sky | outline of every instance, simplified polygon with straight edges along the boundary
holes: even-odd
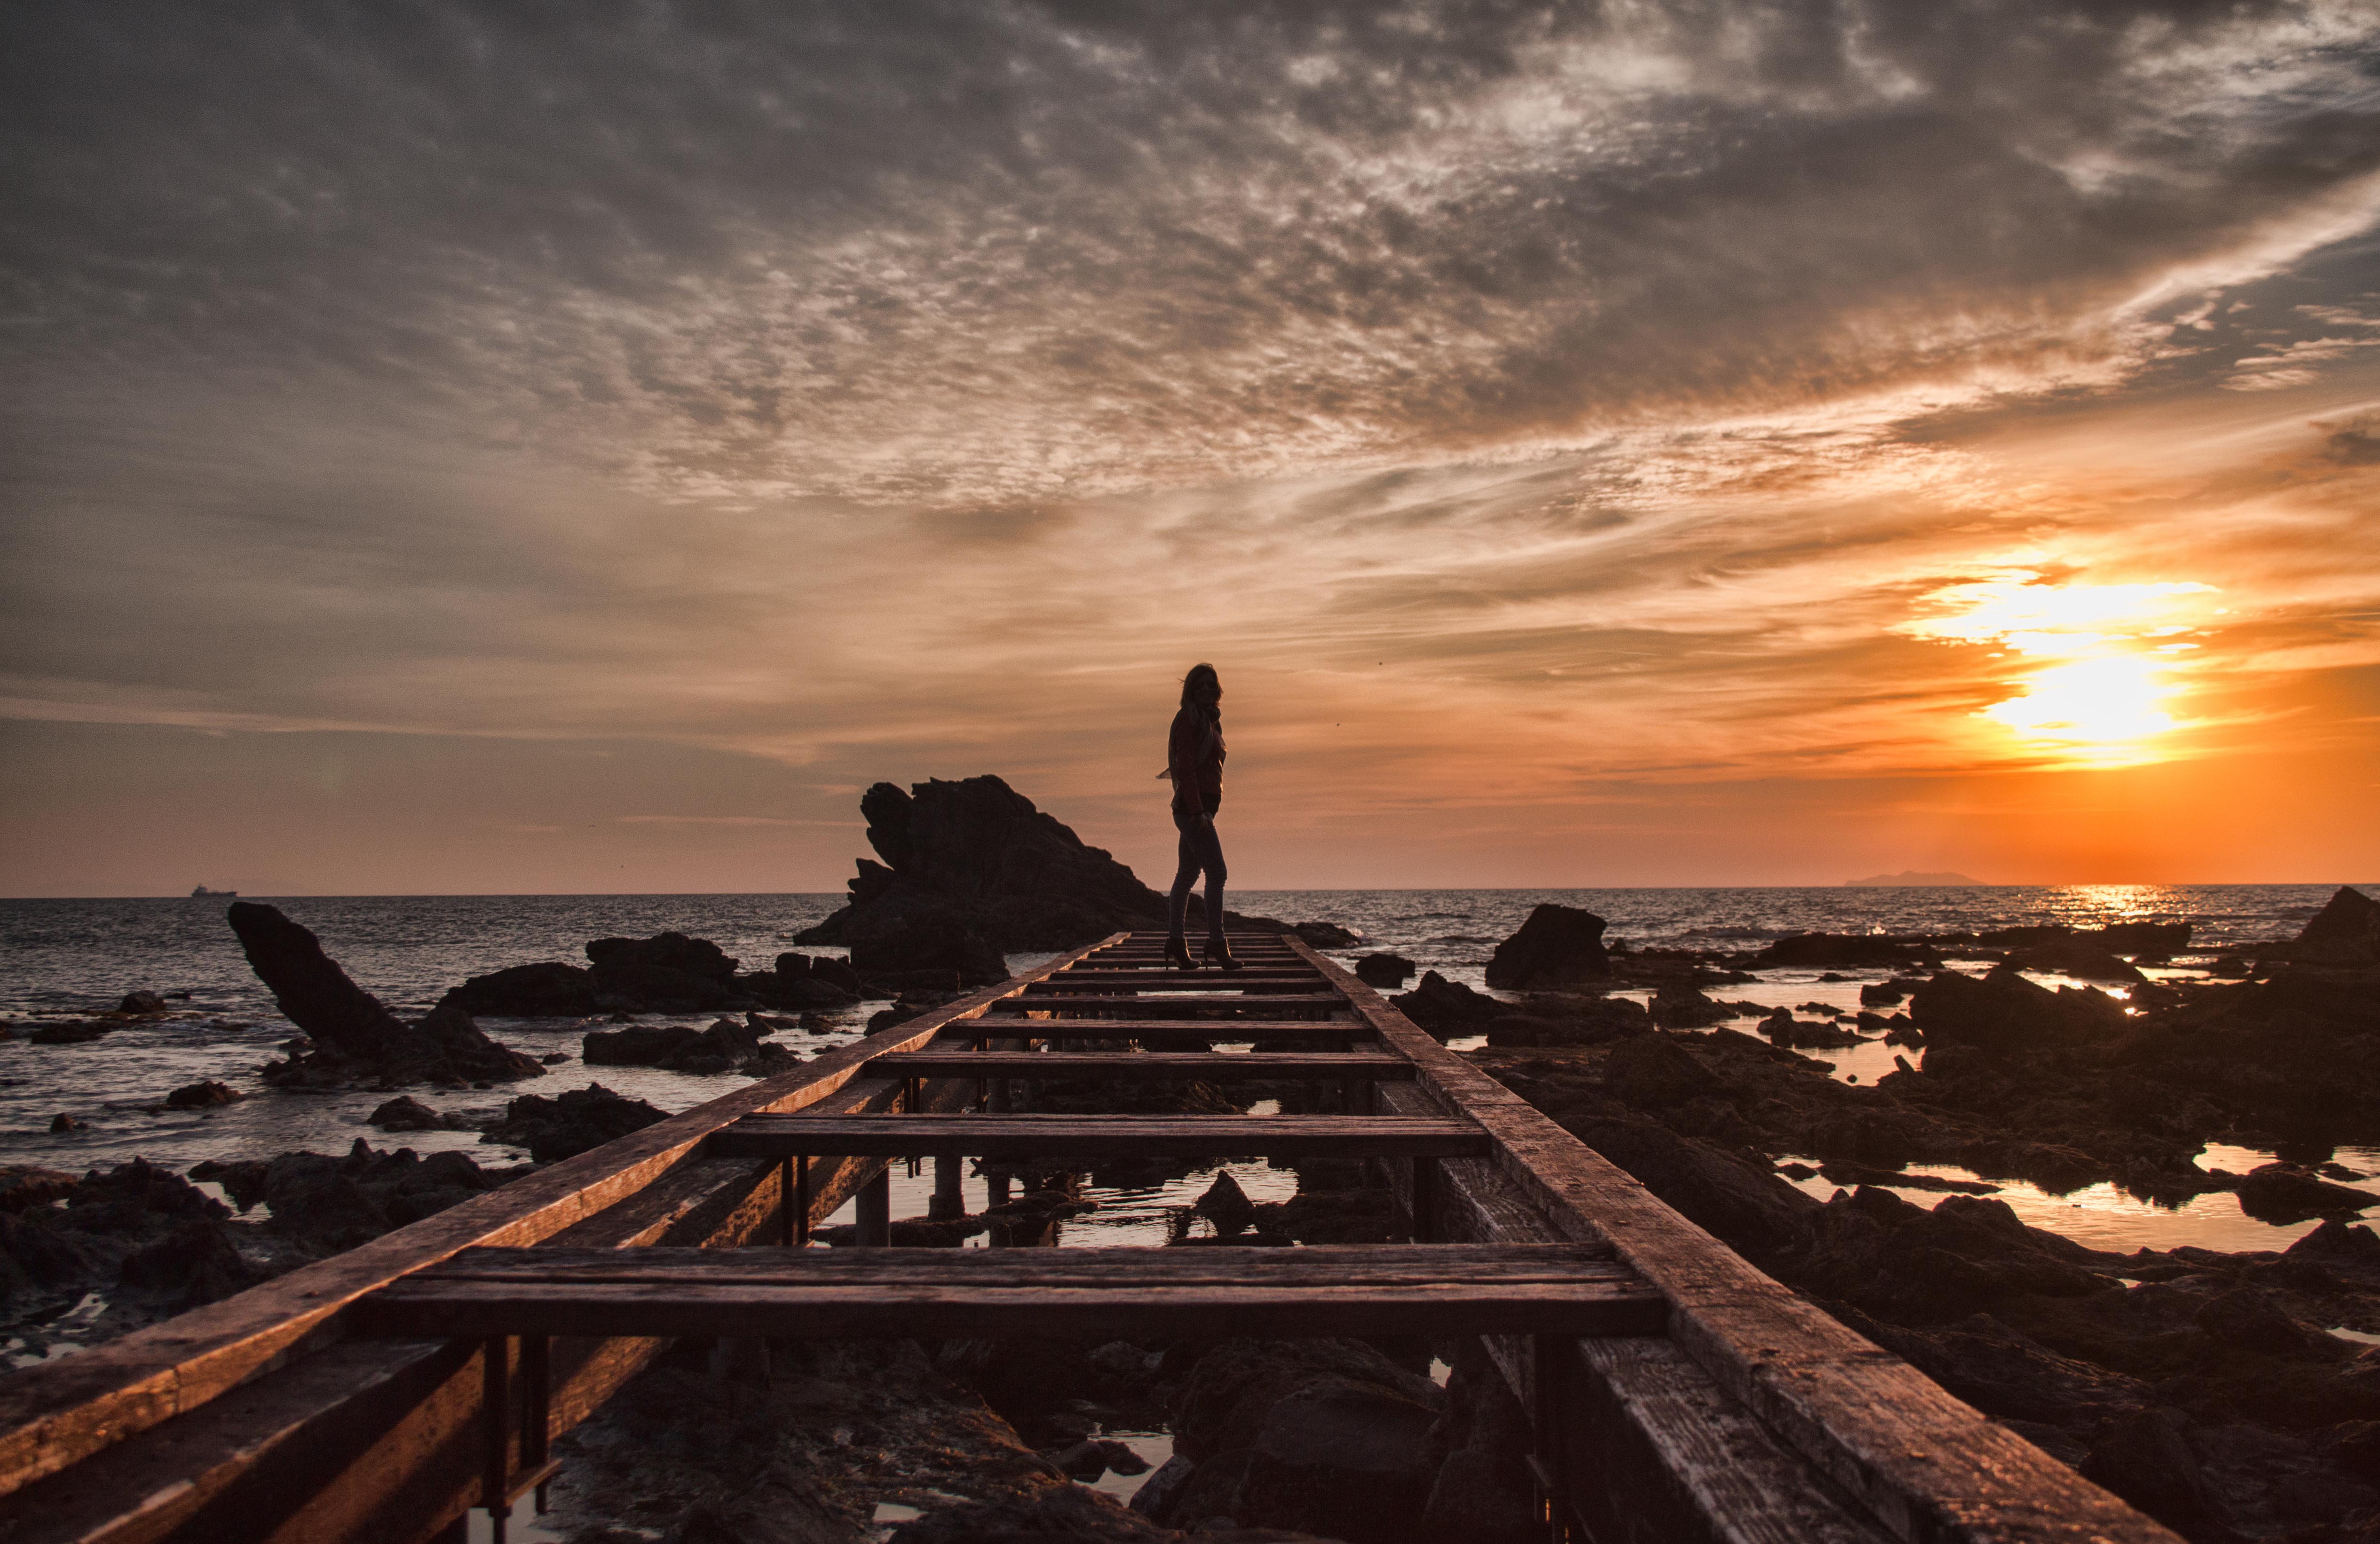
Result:
[[[866,850],[856,800],[868,784],[994,773],[1161,886],[1172,867],[1162,742],[1186,667],[1218,666],[1230,754],[1220,826],[1235,884],[1264,888],[1824,884],[1910,868],[2005,883],[2332,882],[2380,875],[2380,30],[2369,3],[1617,0],[1604,6],[1053,3],[198,6],[116,1],[0,14],[0,895],[832,890]]]

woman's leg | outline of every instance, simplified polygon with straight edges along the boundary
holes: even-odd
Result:
[[[1200,864],[1207,874],[1204,897],[1208,939],[1219,942],[1224,938],[1224,893],[1227,872],[1219,837],[1210,815],[1200,818],[1196,826]]]
[[[1177,808],[1172,813],[1178,834],[1177,873],[1169,896],[1169,938],[1179,939],[1184,937],[1187,901],[1190,890],[1198,875],[1203,856],[1194,835],[1204,823],[1198,816],[1188,814]]]

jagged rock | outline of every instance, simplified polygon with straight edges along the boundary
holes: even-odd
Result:
[[[509,1080],[543,1075],[544,1068],[534,1059],[490,1041],[461,1010],[443,1005],[417,1024],[406,1024],[357,985],[325,955],[314,935],[269,905],[234,901],[227,915],[251,965],[285,1015],[322,1049],[266,1068],[266,1080],[291,1083],[343,1080],[350,1072],[370,1075],[387,1084],[441,1077],[454,1080]]]
[[[1220,1236],[1228,1236],[1241,1233],[1253,1224],[1257,1215],[1255,1207],[1229,1171],[1219,1171],[1212,1184],[1193,1206],[1192,1212],[1209,1219]]]
[[[630,1100],[595,1082],[586,1088],[565,1092],[557,1096],[524,1095],[510,1101],[503,1119],[486,1132],[481,1140],[527,1147],[537,1164],[565,1159],[666,1118],[666,1113],[641,1100]]]
[[[245,1099],[246,1095],[219,1081],[206,1080],[176,1089],[169,1093],[165,1102],[166,1107],[174,1109],[190,1109],[217,1107],[237,1103]]]
[[[2380,1264],[2380,1237],[2369,1225],[2353,1225],[2335,1217],[2327,1219],[2291,1246],[2286,1253],[2292,1256],[2332,1257]]]
[[[375,1108],[368,1119],[370,1125],[386,1130],[409,1131],[452,1128],[460,1125],[459,1121],[407,1096],[401,1096],[386,1102]]]
[[[1725,1085],[1674,1041],[1656,1033],[1628,1040],[1615,1045],[1605,1064],[1605,1086],[1611,1096],[1635,1107],[1658,1107],[1718,1093]]]
[[[0,1164],[0,1212],[21,1211],[63,1198],[70,1193],[77,1182],[74,1176],[60,1171],[33,1165]]]
[[[2140,970],[2098,943],[2082,935],[2071,935],[2023,947],[2012,953],[2010,962],[2023,969],[2065,974],[2081,980],[2142,985],[2148,980]]]
[[[2117,1422],[2094,1444],[2081,1469],[2083,1476],[2185,1534],[2203,1537],[2206,1528],[2223,1526],[2223,1512],[2209,1488],[2200,1466],[2180,1429],[2187,1421],[2178,1411],[2150,1408]]]
[[[1725,1022],[1736,1016],[1733,1007],[1715,1001],[1691,984],[1666,983],[1657,989],[1649,1007],[1652,1021],[1660,1027],[1677,1029],[1700,1029]]]
[[[140,1015],[163,1013],[168,1011],[166,1002],[157,994],[147,991],[134,991],[125,995],[119,1004],[116,1011],[127,1014]]]
[[[1775,941],[1754,958],[1755,968],[1802,968],[1827,969],[1918,966],[1938,970],[1942,961],[1931,944],[1925,941],[1813,932],[1788,935]]]
[[[724,1018],[699,1031],[686,1026],[631,1026],[614,1031],[592,1031],[583,1038],[582,1059],[589,1066],[651,1066],[669,1070],[700,1074],[731,1071],[751,1060],[759,1051],[758,1041],[746,1025]]]
[[[1362,943],[1362,935],[1338,924],[1321,921],[1308,921],[1295,923],[1292,930],[1304,941],[1316,949],[1346,949],[1355,947]]]
[[[1865,984],[1860,989],[1859,999],[1864,1007],[1890,1007],[1900,1004],[1912,992],[1925,983],[1924,978],[1896,976],[1884,982]]]
[[[734,987],[738,963],[711,942],[671,931],[642,940],[616,937],[591,940],[585,946],[599,998],[608,1007],[625,1007],[634,1011],[695,1012],[763,1006]]]
[[[1483,1032],[1490,1020],[1512,1011],[1512,1006],[1432,971],[1426,971],[1415,990],[1390,998],[1392,1004],[1420,1028],[1441,1041],[1459,1036]]]
[[[1376,986],[1401,987],[1416,969],[1415,962],[1392,952],[1379,952],[1364,956],[1355,963],[1354,971],[1360,980]]]
[[[1602,982],[1610,975],[1609,957],[1601,941],[1606,921],[1584,910],[1543,902],[1535,908],[1519,930],[1495,947],[1485,975],[1489,987],[1510,990],[1548,989]]]
[[[2238,1287],[2211,1297],[2196,1312],[2194,1323],[2211,1338],[2222,1344],[2292,1359],[2335,1362],[2345,1360],[2350,1353],[2340,1341],[2296,1320],[2275,1302],[2269,1295],[2251,1287]]]
[[[61,1134],[88,1128],[88,1123],[67,1112],[58,1112],[53,1116],[49,1128],[52,1134]]]
[[[2296,1164],[2277,1162],[2258,1166],[2240,1181],[2238,1192],[2241,1211],[2261,1220],[2276,1224],[2289,1223],[2325,1214],[2351,1214],[2380,1203],[2380,1192],[2334,1184]]]
[[[59,1044],[86,1043],[96,1040],[122,1026],[117,1023],[90,1020],[46,1023],[33,1028],[25,1037],[29,1043],[38,1044]]]
[[[1938,973],[1914,994],[1909,1012],[1927,1038],[1929,1070],[1936,1046],[1971,1046],[1995,1054],[2017,1053],[2109,1037],[2126,1027],[2120,1004],[2094,989],[2065,987],[2054,992],[2026,978],[2009,965],[1998,966],[1981,981],[1948,970]]]
[[[2350,887],[2341,887],[2315,917],[2309,922],[2290,948],[2292,958],[2312,962],[2341,964],[2380,964],[2380,903]]]
[[[257,1282],[258,1273],[242,1260],[218,1218],[197,1218],[178,1225],[163,1237],[128,1254],[120,1266],[120,1279],[128,1287],[167,1295],[183,1307],[196,1307],[234,1295]]]
[[[440,999],[468,1014],[507,1017],[585,1017],[600,1011],[594,973],[587,969],[558,962],[540,962],[512,967],[470,978]]]
[[[1499,1005],[1500,1015],[1488,1023],[1486,1031],[1490,1046],[1577,1046],[1599,1044],[1652,1032],[1653,1021],[1645,1007],[1629,998],[1537,999],[1517,1013],[1506,1005]]]
[[[848,945],[855,968],[869,970],[868,949],[903,947],[902,941],[973,934],[985,948],[969,955],[980,976],[990,970],[989,952],[1075,948],[1120,930],[1163,927],[1166,901],[1104,850],[1087,846],[1068,828],[993,776],[955,781],[929,780],[905,791],[889,782],[871,786],[860,802],[869,840],[883,863],[860,859],[850,904],[798,936],[798,942]],[[1287,932],[1281,923],[1232,916],[1227,921],[1243,930]],[[1193,925],[1203,925],[1201,899],[1192,896]]]

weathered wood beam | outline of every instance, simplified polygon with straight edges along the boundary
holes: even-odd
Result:
[[[879,1076],[947,1078],[1002,1077],[1148,1081],[1182,1080],[1233,1081],[1360,1078],[1388,1080],[1410,1080],[1414,1066],[1402,1056],[1352,1053],[1098,1053],[1085,1052],[1002,1053],[930,1050],[890,1055],[877,1058],[870,1067]]]
[[[1490,1133],[1498,1171],[1561,1237],[1609,1242],[1670,1301],[1670,1340],[1776,1436],[1897,1538],[1912,1544],[2177,1544],[2175,1535],[1951,1395],[1908,1363],[1868,1342],[1761,1273],[1523,1099],[1418,1030],[1359,979],[1295,939],[1287,943],[1326,972],[1387,1044],[1412,1057],[1441,1107],[1460,1108]]]
[[[946,1153],[991,1158],[1095,1159],[1123,1156],[1218,1157],[1247,1154],[1282,1157],[1468,1156],[1486,1153],[1488,1140],[1471,1122],[1444,1117],[1190,1116],[984,1115],[921,1115],[888,1119],[770,1115],[750,1116],[712,1135],[708,1151],[717,1156],[788,1156],[803,1153],[907,1156]]]

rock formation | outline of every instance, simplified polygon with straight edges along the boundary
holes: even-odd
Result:
[[[849,904],[796,938],[801,943],[845,945],[859,971],[954,969],[968,985],[1005,980],[1004,952],[1072,949],[1120,930],[1162,929],[1166,921],[1166,899],[1103,850],[1091,847],[996,777],[982,776],[956,781],[930,780],[905,791],[889,782],[873,785],[860,802],[868,840],[883,862],[859,859]],[[1232,914],[1231,926],[1253,931],[1289,932],[1285,923]],[[1193,926],[1204,926],[1199,899],[1193,896]]]
[[[266,1080],[283,1085],[322,1085],[370,1080],[391,1086],[414,1081],[469,1082],[542,1076],[544,1068],[536,1059],[490,1041],[464,1011],[444,1003],[418,1022],[407,1024],[357,984],[323,951],[315,935],[269,905],[241,901],[230,906],[227,916],[252,968],[271,991],[286,1017],[311,1039],[318,1049],[267,1067]]]
[[[2350,887],[2342,887],[2304,929],[2290,948],[2292,958],[2308,962],[2355,965],[2380,964],[2380,903]]]
[[[1495,948],[1485,975],[1489,987],[1509,990],[1536,990],[1599,984],[1611,975],[1609,957],[1601,941],[1606,923],[1604,919],[1580,909],[1546,902],[1536,907],[1520,929]]]

